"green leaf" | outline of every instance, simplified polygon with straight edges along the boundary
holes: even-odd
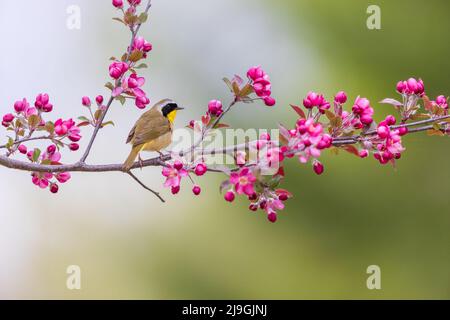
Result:
[[[253,86],[249,84],[245,85],[242,89],[241,91],[240,89],[239,96],[242,97],[246,97],[253,93],[254,91]]]
[[[105,87],[111,90],[112,91],[113,91],[115,87],[114,86],[111,82],[109,82],[105,84]]]
[[[110,121],[103,123],[101,127],[103,128],[109,125],[115,126],[114,122],[113,121]]]
[[[139,22],[139,23],[143,24],[144,23],[148,20],[148,14],[144,12],[140,14],[138,18]]]
[[[233,91],[233,87],[231,81],[227,78],[223,78],[223,80],[226,84],[230,90],[232,93]]]
[[[77,118],[81,121],[87,122],[91,122],[90,121],[87,117],[83,116],[81,116]]]
[[[122,105],[122,106],[125,105],[126,101],[126,98],[124,96],[120,95],[121,96],[117,96],[115,99],[119,101]]]
[[[38,127],[37,126],[40,122],[40,117],[37,115],[31,115],[28,119],[28,121],[29,127],[34,128]]]
[[[125,23],[121,18],[115,17],[111,19],[113,19],[114,20],[122,23],[125,24]]]
[[[33,162],[37,162],[41,153],[41,150],[36,148],[36,150],[35,148],[33,154],[32,158]]]
[[[133,68],[138,69],[148,68],[148,65],[144,63],[142,63],[137,66]]]
[[[142,59],[144,54],[143,53],[142,51],[138,50],[134,50],[129,57],[128,60],[132,62],[136,62]]]
[[[96,120],[97,120],[101,117],[102,113],[102,110],[98,109],[94,114],[95,121]]]
[[[49,159],[44,159],[46,160],[42,160],[41,163],[43,165],[51,165],[52,163],[53,162]]]
[[[45,126],[46,131],[51,135],[54,133],[54,123],[50,121],[48,121]]]
[[[14,139],[11,137],[9,137],[8,142],[6,145],[6,148],[9,149],[14,145]]]

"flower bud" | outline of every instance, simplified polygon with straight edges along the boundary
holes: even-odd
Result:
[[[264,102],[266,106],[271,107],[275,105],[276,104],[276,100],[273,98],[269,96],[265,98],[264,97]]]
[[[248,70],[247,75],[248,78],[254,81],[258,79],[263,78],[266,76],[265,72],[263,71],[261,67],[257,66],[258,67],[253,67]]]
[[[217,116],[221,115],[223,111],[222,108],[222,102],[218,100],[211,100],[208,105],[208,111],[211,115],[216,116]]]
[[[75,151],[79,150],[80,147],[79,144],[75,143],[71,143],[69,146],[69,148],[71,151]]]
[[[409,130],[407,127],[400,127],[398,130],[400,136],[406,136],[404,135],[408,134]]]
[[[387,124],[387,125],[392,126],[390,125],[395,125],[396,121],[396,118],[394,116],[390,115],[388,115],[385,120]]]
[[[91,105],[91,101],[89,97],[85,96],[82,99],[82,105],[86,107],[90,107]]]
[[[20,146],[19,144],[18,151],[22,154],[26,154],[27,152],[27,147],[25,145],[21,144]]]
[[[345,104],[347,101],[347,96],[345,92],[343,91],[341,91],[337,93],[335,97],[335,102],[339,104]]]
[[[396,88],[397,92],[400,92],[398,93],[403,94],[405,91],[407,86],[405,82],[403,81],[399,81],[397,84]]]
[[[15,118],[13,114],[9,113],[9,114],[4,115],[3,120],[3,122],[7,123],[11,123],[14,119]]]
[[[113,0],[112,3],[114,7],[118,8],[122,8],[123,6],[123,0]]]
[[[23,101],[19,101],[15,102],[14,107],[15,111],[18,113],[25,111],[29,106],[29,105],[26,99],[21,100]]]
[[[315,161],[313,165],[314,172],[318,175],[322,175],[324,171],[324,167],[322,163],[318,161]]]
[[[51,155],[55,153],[57,148],[56,149],[56,145],[53,144],[47,147],[47,153]]]
[[[196,194],[196,196],[200,195],[201,192],[201,188],[198,186],[194,186],[192,190],[195,196]]]
[[[173,186],[171,189],[172,194],[175,195],[179,193],[180,191],[180,186]]]
[[[235,193],[232,191],[228,191],[225,195],[224,197],[226,201],[231,203],[232,202],[235,200]]]
[[[362,158],[364,158],[368,157],[369,153],[368,150],[360,150],[359,152],[359,156]]]
[[[176,170],[180,170],[183,169],[184,166],[182,162],[177,160],[176,162],[175,160],[174,167]]]
[[[96,102],[98,106],[101,106],[103,103],[104,99],[102,95],[100,95],[96,97]]]
[[[51,184],[50,188],[50,192],[54,194],[58,193],[59,189],[58,185],[56,184]]]
[[[206,173],[208,168],[207,168],[206,164],[202,163],[201,163],[197,165],[195,169],[195,174],[198,176],[202,176]]]
[[[268,220],[273,223],[275,223],[277,220],[277,214],[274,212],[272,212],[268,214]]]
[[[386,139],[389,135],[390,131],[388,127],[386,126],[379,126],[377,130],[377,132],[378,136],[382,139]]]

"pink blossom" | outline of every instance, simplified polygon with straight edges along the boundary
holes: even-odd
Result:
[[[25,98],[21,101],[19,101],[15,102],[14,107],[15,111],[18,113],[20,113],[28,109],[29,108],[29,104]]]
[[[208,169],[205,163],[201,163],[197,165],[195,169],[195,174],[198,176],[202,176],[206,173]]]
[[[247,73],[247,77],[252,80],[255,81],[258,79],[261,79],[265,77],[266,75],[266,74],[262,69],[260,66],[256,66],[249,69]]]
[[[448,102],[446,97],[442,95],[439,95],[434,102],[436,105],[443,109],[448,109]]]
[[[34,184],[40,188],[43,189],[47,188],[49,185],[49,179],[50,181],[53,177],[53,174],[49,173],[38,173],[34,172],[36,173],[32,173],[32,180],[33,184]]]
[[[135,97],[135,103],[138,108],[143,109],[150,103],[150,100],[146,97],[146,93],[140,88],[145,84],[145,78],[141,77],[134,73],[128,77],[123,80],[120,87],[116,87],[113,91],[113,96],[116,97],[124,93],[130,96]]]
[[[223,112],[222,107],[222,102],[218,100],[211,100],[208,104],[208,112],[213,116],[220,116]]]
[[[65,183],[71,179],[71,174],[68,172],[62,172],[64,173],[60,173],[56,174],[55,178],[61,183]]]
[[[164,187],[168,187],[175,188],[180,187],[181,179],[188,176],[188,171],[183,168],[178,169],[173,165],[167,165],[169,166],[163,168],[162,173],[163,176],[166,177],[166,182],[164,183]]]
[[[35,106],[37,109],[43,112],[50,112],[53,110],[53,106],[50,102],[49,104],[49,95],[44,93],[45,94],[40,94],[36,97]]]
[[[112,78],[116,79],[116,80],[120,78],[128,71],[129,67],[127,63],[123,62],[116,61],[112,63],[109,68],[109,73]]]
[[[69,140],[73,142],[77,142],[81,139],[80,130],[80,129],[72,119],[65,120],[59,119],[55,122],[55,133],[59,136],[63,136],[68,135]]]
[[[310,109],[317,107],[321,113],[322,113],[326,112],[324,111],[330,108],[330,102],[326,101],[323,95],[313,92],[309,92],[307,96],[303,101],[303,104],[305,108]]]
[[[263,98],[267,97],[271,95],[271,83],[267,79],[261,78],[254,81],[253,86],[255,92],[258,97],[263,97]]]
[[[15,118],[13,114],[9,113],[9,114],[4,115],[3,120],[3,122],[7,123],[11,123]]]
[[[402,145],[400,133],[398,129],[393,130],[388,126],[393,123],[392,116],[388,116],[384,121],[380,122],[377,128],[377,136],[373,138],[372,142],[376,147],[376,151],[373,156],[382,164],[386,164],[391,161],[395,161],[395,159],[399,159],[401,157],[401,153],[405,150]]]
[[[358,97],[355,101],[352,111],[354,116],[351,123],[356,129],[360,129],[361,128],[365,125],[369,125],[373,122],[373,118],[374,110],[370,105],[370,101],[367,99]]]
[[[123,0],[112,0],[112,3],[114,7],[118,8],[122,8],[123,6]]]
[[[337,93],[335,97],[334,101],[339,104],[345,104],[347,101],[347,96],[345,92],[343,91],[341,91]]]
[[[423,96],[425,92],[424,88],[424,84],[422,80],[421,79],[417,80],[414,78],[409,78],[409,79],[405,81],[401,81],[397,83],[396,89],[399,93],[408,95],[412,95]]]
[[[139,36],[137,37],[136,37],[133,43],[133,45],[132,50],[136,50],[141,51],[144,53],[144,58],[146,57],[146,53],[150,52],[152,49],[152,44],[151,44],[144,39],[143,37]]]
[[[307,163],[312,158],[318,158],[321,154],[321,150],[323,150],[331,147],[332,143],[332,139],[330,135],[324,133],[323,126],[312,118],[307,119],[300,119],[297,121],[296,128],[291,132],[289,137],[284,137],[288,139],[287,152],[290,153],[295,153],[298,157],[301,163]]]
[[[249,196],[253,195],[255,192],[254,188],[254,184],[256,180],[256,178],[253,174],[249,168],[244,168],[238,173],[232,173],[230,177],[230,182],[234,185],[235,189],[238,194],[245,194]]]

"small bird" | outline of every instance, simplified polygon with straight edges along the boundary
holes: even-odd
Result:
[[[172,138],[174,122],[178,111],[185,109],[179,107],[175,102],[169,99],[164,99],[156,104],[148,111],[143,114],[137,121],[135,125],[131,130],[128,136],[126,143],[131,143],[132,149],[128,157],[123,166],[124,171],[129,171],[134,164],[137,157],[140,159],[140,151],[151,151],[160,153],[162,155],[161,151],[167,147],[172,143]]]

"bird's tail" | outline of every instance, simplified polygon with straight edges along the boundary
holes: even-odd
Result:
[[[135,146],[137,147],[133,147],[127,159],[123,165],[123,169],[126,171],[129,171],[132,167],[133,166],[138,155],[142,149],[142,146]]]

